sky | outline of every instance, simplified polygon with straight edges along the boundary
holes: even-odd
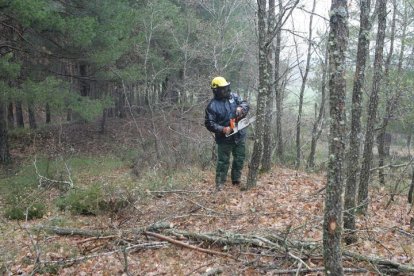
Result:
[[[288,20],[284,29],[295,30],[296,35],[296,42],[298,43],[301,66],[304,69],[306,59],[308,44],[307,37],[308,39],[309,29],[310,13],[312,10],[313,0],[301,0],[298,6],[303,9],[296,8],[292,14],[292,20]],[[331,4],[331,0],[316,0],[315,13],[313,17],[313,26],[312,30],[313,34],[313,38],[316,42],[320,41],[319,36],[325,34],[329,26],[328,17]],[[291,64],[295,62],[296,56],[293,37],[292,33],[285,31],[283,37],[283,44],[287,46],[283,53],[284,58],[289,57]],[[294,70],[295,74],[293,81],[289,85],[290,95],[287,100],[289,104],[294,106],[297,101],[301,83],[300,75],[298,70]],[[310,102],[313,108],[313,103],[316,98],[315,91],[312,91],[308,86],[305,91],[305,106]],[[312,77],[312,68],[308,79]],[[313,53],[312,57],[316,57]]]

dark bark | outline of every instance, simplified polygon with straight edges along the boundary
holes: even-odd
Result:
[[[17,127],[21,127],[22,128],[24,127],[24,123],[23,112],[22,104],[19,100],[17,103],[16,101],[16,121]]]
[[[101,123],[100,128],[100,132],[101,134],[105,133],[106,121],[107,121],[108,113],[108,109],[106,108],[104,108],[103,111]]]
[[[366,214],[368,202],[368,189],[370,178],[370,171],[372,163],[373,151],[372,151],[374,140],[374,131],[377,114],[378,102],[378,97],[382,83],[383,71],[382,73],[383,52],[385,36],[386,20],[387,13],[386,6],[386,0],[378,0],[378,30],[376,42],[374,65],[374,72],[372,85],[372,89],[369,101],[368,112],[368,117],[366,126],[366,130],[364,148],[363,159],[358,192],[358,199],[359,211]]]
[[[279,85],[280,71],[280,64],[281,42],[281,33],[279,30],[276,35],[275,48],[275,57],[274,55],[275,63],[275,73],[274,71],[275,77],[275,82],[274,86],[275,88],[276,110],[276,151],[279,162],[284,163],[284,150],[283,141],[282,124],[283,108],[282,110],[283,104],[283,94],[281,86]],[[281,21],[282,11],[283,6],[281,0],[279,0],[279,21]]]
[[[82,62],[79,66],[79,73],[81,78],[80,81],[80,94],[85,97],[89,95],[90,90],[90,86],[87,79],[87,65],[83,63]]]
[[[10,129],[14,128],[14,108],[13,103],[10,102],[8,105],[7,112],[7,116],[8,128]]]
[[[273,71],[274,73],[272,62],[271,63],[272,55],[272,42],[267,49],[267,68],[269,76],[269,82],[268,82],[266,106],[265,124],[263,136],[263,147],[262,166],[261,168],[263,172],[267,172],[271,170],[272,144],[272,130],[271,126],[273,115],[272,117],[273,109],[273,99],[274,101],[273,92],[273,88],[274,86],[272,78],[274,76]],[[275,0],[269,0],[268,19],[268,33],[267,37],[271,37],[275,22]]]
[[[7,123],[6,114],[6,107],[4,102],[0,102],[0,164],[8,164],[11,162],[11,158],[9,150],[8,137]]]
[[[50,106],[47,102],[45,107],[46,117],[46,124],[49,124],[51,121],[51,113]]]
[[[259,89],[257,99],[257,105],[256,126],[252,156],[251,158],[247,180],[246,187],[248,189],[256,186],[258,173],[263,150],[263,137],[265,122],[265,111],[269,76],[267,69],[267,62],[266,31],[266,24],[265,20],[266,14],[266,0],[257,0],[258,8],[258,23],[259,45]]]
[[[67,111],[67,114],[66,119],[68,122],[72,120],[72,109],[69,108]]]
[[[313,15],[315,10],[316,4],[316,0],[314,0],[313,3],[312,11],[310,15],[309,27],[308,42],[307,56],[304,75],[303,73],[302,77],[302,81],[299,98],[299,107],[296,128],[296,159],[295,166],[297,170],[301,164],[301,137],[300,139],[301,133],[301,120],[303,109],[303,103],[304,93],[306,86],[308,75],[310,68],[311,53],[312,47]]]
[[[325,272],[326,275],[343,275],[341,242],[342,228],[342,219],[343,203],[342,199],[343,183],[343,162],[345,147],[344,143],[345,135],[345,96],[346,90],[345,71],[345,53],[347,49],[348,41],[348,28],[347,24],[348,14],[348,1],[340,0],[333,0],[330,12],[330,28],[328,44],[329,48],[329,95],[330,117],[329,156],[326,191],[324,216],[323,231],[323,249]]]
[[[125,102],[126,100],[125,95],[126,97],[125,92],[127,90],[123,89],[125,90],[119,90],[118,101],[119,101],[118,104],[119,111],[118,113],[120,118],[126,118]]]
[[[323,126],[323,121],[325,112],[326,92],[326,78],[328,67],[328,48],[327,46],[325,53],[322,76],[321,85],[321,103],[319,108],[319,112],[315,121],[313,125],[312,133],[311,146],[310,153],[307,162],[307,169],[313,169],[315,165],[315,156],[317,143],[319,139],[322,132]],[[316,113],[316,108],[315,111]]]
[[[394,44],[396,24],[396,17],[397,9],[395,0],[393,2],[393,15],[391,24],[390,45],[390,49],[386,61],[384,65],[384,79],[386,83],[385,87],[386,93],[386,109],[379,132],[377,137],[378,149],[378,158],[379,156],[378,166],[381,168],[378,170],[379,176],[379,180],[382,185],[385,185],[385,174],[383,168],[387,154],[386,149],[386,132],[389,120],[392,115],[394,107],[394,98],[392,89],[389,84],[389,70],[394,50]]]
[[[411,205],[412,204],[414,199],[413,195],[414,189],[414,165],[412,168],[412,176],[411,183],[408,194],[408,201]]]
[[[370,0],[362,0],[360,3],[360,26],[358,40],[356,65],[354,77],[352,100],[351,123],[351,132],[350,136],[349,149],[347,153],[347,167],[346,178],[345,199],[344,228],[351,231],[346,238],[346,243],[351,243],[355,241],[356,237],[352,231],[356,229],[355,222],[355,215],[357,184],[357,178],[359,166],[360,151],[361,129],[362,97],[363,96],[362,89],[364,84],[365,78],[366,61],[368,57],[369,47],[369,32],[371,28],[369,17],[371,2]]]
[[[35,115],[35,113],[33,109],[33,105],[31,104],[29,104],[28,107],[29,124],[29,125],[31,129],[36,129],[37,127]]]

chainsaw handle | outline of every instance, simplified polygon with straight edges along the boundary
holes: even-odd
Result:
[[[236,120],[237,119],[233,118],[231,119],[230,120],[230,128],[233,130],[236,126]]]

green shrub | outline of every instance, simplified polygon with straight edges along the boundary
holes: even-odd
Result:
[[[93,185],[84,189],[80,188],[71,189],[68,194],[59,198],[56,203],[60,210],[68,210],[74,214],[87,215],[96,215],[100,209],[100,202],[103,195],[102,189],[97,185]]]
[[[62,267],[57,264],[47,264],[43,266],[42,266],[38,272],[41,274],[56,275],[58,275],[61,268]]]
[[[42,192],[44,191],[38,189],[35,180],[30,178],[28,173],[22,173],[15,177],[10,181],[0,182],[0,190],[5,203],[4,214],[6,218],[18,220],[42,218],[46,211],[46,206],[44,202],[42,202]]]
[[[46,210],[46,206],[42,203],[35,203],[25,208],[24,206],[11,206],[5,209],[5,217],[9,219],[16,220],[24,220],[27,218],[28,220],[38,218],[42,218],[44,215]]]
[[[128,206],[133,200],[132,196],[129,195],[128,191],[124,191],[121,187],[116,187],[112,185],[104,185],[94,184],[85,188],[77,188],[70,190],[68,194],[59,198],[56,202],[57,205],[60,210],[67,210],[74,214],[83,215],[97,215],[103,212],[117,212]]]

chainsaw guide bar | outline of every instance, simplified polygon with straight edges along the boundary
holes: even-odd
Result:
[[[241,130],[247,127],[251,124],[256,120],[256,117],[254,116],[250,118],[244,118],[237,122],[236,126],[233,128],[231,133],[225,136],[227,137],[231,136],[237,133]]]

